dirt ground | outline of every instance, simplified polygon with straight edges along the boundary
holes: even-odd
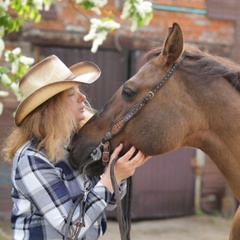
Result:
[[[147,240],[145,239],[154,240],[229,240],[229,230],[230,232],[231,219],[225,219],[221,217],[217,217],[213,216],[204,215],[202,216],[194,216],[161,220],[133,222],[131,232],[131,240]],[[121,240],[119,232],[118,223],[109,220],[107,233],[99,240]]]
[[[145,239],[154,240],[228,240],[229,232],[231,223],[231,219],[225,219],[221,217],[212,216],[206,215],[200,216],[193,216],[177,218],[160,220],[142,221],[132,223],[131,240],[147,240]],[[108,221],[108,229],[106,234],[98,240],[121,240],[117,221]],[[0,240],[11,240],[11,230],[9,221],[4,220],[0,220]]]

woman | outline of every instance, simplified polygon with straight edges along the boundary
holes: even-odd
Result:
[[[105,210],[115,208],[115,201],[108,167],[104,175],[99,178],[89,178],[77,170],[73,169],[67,160],[67,148],[73,135],[91,115],[90,109],[86,101],[86,96],[79,91],[79,85],[93,83],[100,75],[99,67],[90,62],[80,62],[69,68],[58,58],[54,55],[46,58],[31,68],[21,80],[19,86],[25,98],[16,109],[15,122],[17,126],[6,140],[3,151],[8,162],[12,162],[12,172],[11,177],[13,186],[12,197],[14,204],[11,217],[14,239],[48,240],[63,239],[65,234],[70,238],[75,237],[80,225],[79,217],[84,215],[84,222],[85,226],[81,228],[77,239],[96,240],[106,232],[106,223]],[[139,151],[129,162],[135,151],[133,146],[127,153],[118,160],[115,166],[115,173],[117,181],[120,186],[122,197],[125,193],[125,179],[133,175],[136,168],[146,162],[149,158]],[[87,199],[82,199],[74,211],[70,223],[71,227],[67,229],[68,224],[67,219],[74,203],[83,193]],[[111,155],[110,161],[118,156],[123,146],[120,144]],[[91,184],[91,188],[85,190],[86,178]]]

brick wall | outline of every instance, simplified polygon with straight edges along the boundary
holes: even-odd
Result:
[[[120,17],[121,10],[114,7],[119,5],[119,1],[115,0],[108,3],[104,10],[109,10],[113,12],[117,20],[121,23],[122,27],[110,35],[103,45],[102,48],[116,48],[116,38],[119,45],[124,49],[148,49],[154,42],[163,40],[167,33],[168,29],[174,22],[178,22],[182,28],[184,35],[186,41],[195,43],[213,53],[224,56],[235,58],[234,50],[236,39],[236,26],[234,18],[230,19],[226,18],[223,19],[209,16],[209,11],[214,14],[214,9],[206,9],[215,5],[208,4],[215,0],[171,0],[167,1],[159,0],[152,1],[154,8],[154,16],[149,26],[139,28],[135,33],[130,32],[130,22],[127,20],[121,20]],[[93,13],[84,11],[82,8],[74,8],[70,1],[66,0],[62,0],[55,3],[50,12],[46,12],[41,22],[34,25],[29,24],[24,26],[22,33],[18,38],[18,42],[26,42],[46,44],[51,44],[90,47],[92,42],[85,42],[82,38],[89,30],[89,18],[97,16]],[[218,0],[219,5],[224,0]],[[16,40],[13,37],[8,40]]]

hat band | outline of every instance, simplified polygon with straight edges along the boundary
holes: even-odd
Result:
[[[63,81],[72,80],[77,77],[75,74],[71,73],[72,74]]]

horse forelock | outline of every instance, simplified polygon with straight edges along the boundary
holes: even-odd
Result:
[[[190,44],[185,44],[184,56],[184,61],[179,65],[179,69],[180,69],[190,74],[197,75],[204,79],[211,77],[212,78],[216,78],[223,77],[228,81],[240,92],[240,66],[231,60],[229,59],[209,54],[201,50],[197,46]],[[147,62],[159,56],[162,52],[163,47],[158,47],[151,50],[145,54],[143,60]]]

